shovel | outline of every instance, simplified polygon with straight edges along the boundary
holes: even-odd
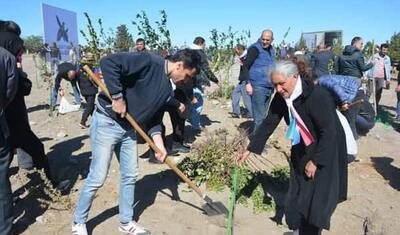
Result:
[[[201,197],[204,202],[202,208],[207,215],[211,216],[223,214],[226,216],[228,212],[227,208],[220,202],[214,202],[211,198],[201,191],[202,190],[188,178],[168,157],[165,159],[165,163],[185,182]],[[140,135],[149,145],[153,150],[157,153],[161,152],[157,146],[154,143],[135,121],[129,113],[126,113],[125,118]],[[101,80],[97,78],[89,67],[86,64],[82,69],[88,74],[91,81],[95,83],[104,93],[110,100],[112,100],[111,96],[105,84]]]

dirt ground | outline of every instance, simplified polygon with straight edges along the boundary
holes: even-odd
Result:
[[[376,234],[397,235],[400,228],[400,154],[398,150],[400,138],[398,126],[379,123],[367,135],[359,140],[359,154],[360,162],[349,165],[349,187],[348,200],[338,205],[332,219],[330,231],[324,231],[323,234],[330,235]],[[135,216],[139,223],[150,230],[153,234],[188,235],[213,235],[226,234],[225,221],[220,217],[207,217],[199,208],[202,202],[195,193],[188,190],[186,184],[178,183],[177,176],[164,165],[154,165],[139,157],[140,176],[136,186],[136,199]],[[89,169],[91,154],[88,129],[81,129],[78,125],[81,111],[53,117],[48,117],[49,92],[37,76],[31,57],[27,56],[23,59],[25,69],[34,84],[31,95],[26,100],[32,129],[43,142],[52,168],[59,180],[70,179],[72,186],[68,193],[72,202],[76,203],[79,193]],[[14,194],[20,198],[16,203],[15,210],[17,232],[21,234],[71,234],[70,228],[73,210],[57,210],[41,206],[41,202],[35,195],[26,190],[33,187],[31,181],[18,171],[16,157],[11,165],[11,178]],[[118,217],[119,165],[114,157],[106,183],[98,192],[91,209],[87,226],[90,234],[102,234],[107,235],[120,234],[117,229],[119,221]],[[255,215],[251,209],[236,204],[234,228],[234,234],[242,235],[253,234],[291,234],[289,229],[284,225],[279,225],[270,218],[283,217],[272,212]],[[229,119],[230,103],[207,100],[203,111],[202,122],[209,131],[224,127],[231,133],[236,133],[238,126],[248,126],[250,122],[245,119]],[[395,81],[392,81],[392,90],[384,90],[382,101],[384,109],[393,115],[395,111],[396,95],[394,91]],[[273,147],[267,152],[273,164],[286,165],[286,160],[278,150]],[[269,146],[279,145],[287,148],[288,143],[282,134],[286,129],[282,125],[273,137],[274,143]],[[229,190],[221,193],[208,192],[213,199],[228,204]],[[139,144],[139,156],[144,156],[148,148],[146,144]],[[194,137],[189,128],[188,138],[191,142],[200,140],[205,136]],[[283,201],[283,195],[270,195],[277,201]],[[168,114],[166,116],[166,125],[170,127]],[[232,72],[234,82],[237,66]],[[67,94],[68,101],[72,102],[72,96]],[[365,233],[365,224],[370,232]]]

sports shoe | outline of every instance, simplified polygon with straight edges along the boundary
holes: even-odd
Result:
[[[119,227],[119,231],[125,233],[125,234],[134,235],[150,235],[150,232],[144,228],[140,226],[135,222],[133,221],[128,222],[130,223],[124,224],[120,223]]]
[[[174,142],[172,146],[172,150],[174,151],[174,150],[181,153],[189,153],[190,151],[190,146],[176,142]]]
[[[81,224],[73,223],[72,226],[72,234],[75,235],[88,235],[86,227],[86,224]]]
[[[81,122],[80,124],[79,122],[79,126],[83,129],[86,129],[90,127],[90,126],[86,124]]]

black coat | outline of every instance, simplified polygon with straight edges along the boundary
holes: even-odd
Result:
[[[6,141],[9,137],[9,130],[7,122],[5,113],[5,109],[14,98],[17,91],[18,85],[18,75],[15,56],[5,49],[0,45],[0,148],[6,144]]]
[[[345,47],[345,48],[342,55],[338,58],[337,64],[338,68],[338,74],[341,75],[352,76],[360,78],[363,76],[363,72],[364,72],[372,68],[373,64],[371,64],[365,65],[364,59],[362,53],[356,48],[353,46],[349,45]]]
[[[330,225],[330,218],[334,211],[338,203],[345,200],[347,195],[347,152],[344,132],[336,113],[334,100],[328,91],[321,87],[312,85],[312,82],[302,81],[303,93],[295,100],[293,104],[296,110],[313,136],[315,141],[310,146],[305,146],[303,139],[299,144],[292,146],[291,150],[290,165],[291,170],[290,177],[290,185],[285,210],[287,223],[291,229],[298,229],[303,218],[307,222],[320,228],[329,229]],[[267,140],[281,121],[283,116],[288,123],[288,108],[283,98],[277,94],[272,101],[268,115],[256,132],[252,138],[248,149],[252,152],[260,154]],[[309,160],[313,160],[317,165],[318,169],[313,180],[309,179],[305,174],[305,165]]]
[[[17,147],[17,142],[22,138],[24,138],[23,134],[26,133],[26,130],[30,130],[29,120],[24,97],[30,94],[32,83],[28,78],[26,73],[21,70],[23,69],[17,68],[18,78],[18,88],[16,96],[6,109],[6,117],[10,132],[10,140],[12,147]]]
[[[83,71],[81,68],[80,71],[78,79],[78,83],[81,94],[84,96],[96,95],[98,93],[98,89],[90,79]]]

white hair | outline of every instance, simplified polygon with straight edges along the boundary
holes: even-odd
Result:
[[[271,66],[269,70],[269,74],[270,78],[271,78],[273,74],[280,74],[288,78],[290,78],[299,73],[298,70],[297,65],[290,61],[277,61]]]

